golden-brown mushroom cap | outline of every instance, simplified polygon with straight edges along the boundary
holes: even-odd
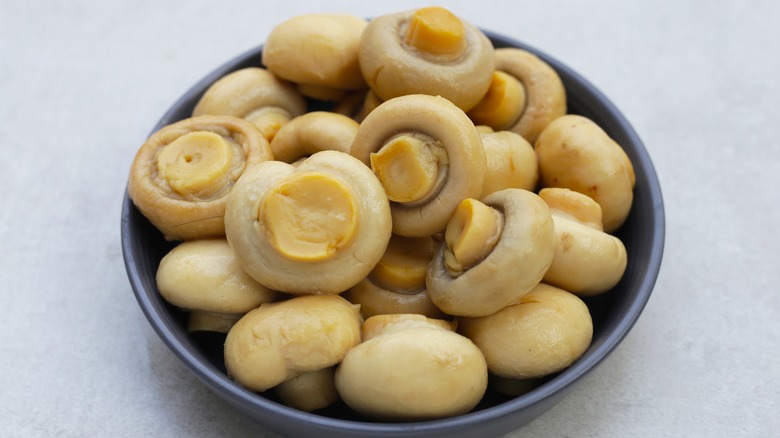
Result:
[[[601,209],[598,204],[586,195],[563,188],[547,188],[540,191],[539,195],[550,206],[555,228],[556,249],[551,265],[544,277],[544,282],[564,289],[579,296],[593,296],[607,291],[614,287],[622,277],[626,269],[627,257],[625,248],[621,240],[602,231],[600,221],[596,224],[585,222],[601,215]]]
[[[459,202],[467,197],[479,197],[485,176],[485,150],[474,125],[462,111],[444,98],[424,95],[409,95],[386,101],[369,114],[361,124],[351,149],[351,154],[373,169],[381,181],[390,200],[393,218],[393,233],[405,236],[429,236],[442,231]]]
[[[603,218],[603,229],[611,234],[622,225],[630,211],[633,200],[634,172],[632,165],[622,148],[591,120],[579,115],[566,115],[555,120],[543,131],[535,145],[535,150],[538,157],[541,185],[545,187],[558,187],[567,188],[585,194],[594,200],[601,206]]]
[[[299,159],[324,150],[334,150],[349,153],[353,141],[359,126],[357,122],[346,116],[330,112],[316,111],[304,114],[293,119],[279,130],[270,144],[271,150],[275,160],[292,163]]]
[[[434,304],[447,314],[465,316],[484,316],[494,313],[525,294],[538,284],[549,267],[554,253],[553,223],[549,209],[542,199],[532,192],[520,189],[505,189],[483,198],[482,203],[503,218],[503,227],[493,248],[484,257],[476,259],[477,264],[460,272],[453,272],[452,253],[458,259],[458,249],[445,240],[438,250],[428,270],[426,281],[428,292]],[[455,227],[464,230],[463,238],[455,239],[456,243],[465,247],[480,244],[467,241],[471,234],[481,232],[486,226],[480,223],[468,223]]]
[[[361,36],[367,24],[366,20],[355,16],[340,14],[307,14],[294,17],[281,23],[272,29],[263,48],[262,62],[271,72],[284,79],[300,84],[344,90],[353,90],[362,89],[366,87],[358,62],[358,48]]]
[[[389,240],[392,227],[388,200],[377,179],[365,165],[348,154],[335,151],[323,151],[312,155],[297,167],[277,161],[270,161],[254,167],[239,180],[229,198],[225,220],[227,237],[245,271],[260,283],[272,289],[295,294],[340,293],[355,285],[371,271],[382,256]]]
[[[492,315],[476,318],[459,318],[458,330],[476,344],[485,356],[490,372],[503,377],[515,379],[525,379],[546,376],[565,369],[584,354],[591,342],[593,330],[592,320],[588,308],[580,298],[564,290],[542,283],[510,305]]]
[[[267,140],[271,141],[279,128],[293,118],[306,112],[306,102],[290,83],[281,80],[265,69],[254,67],[250,67],[235,71],[221,78],[212,84],[198,102],[193,111],[193,116],[210,115],[229,115],[245,119],[256,125]]]
[[[402,12],[377,17],[371,21],[364,31],[359,48],[360,68],[371,89],[383,100],[411,94],[441,95],[466,112],[476,105],[487,91],[494,71],[493,46],[489,39],[476,27],[459,19],[447,11],[436,11],[432,8],[424,8],[419,10]],[[430,10],[435,17],[420,17],[421,12],[426,15]],[[446,48],[439,53],[434,53],[439,48]]]
[[[510,131],[498,131],[500,132],[484,133],[480,134],[486,153],[487,165],[487,170],[480,199],[494,192],[507,188],[517,188],[534,191],[538,178],[538,165],[536,155],[532,145],[517,133]]]
[[[224,236],[224,216],[227,196],[236,181],[242,173],[253,165],[271,159],[271,153],[268,144],[256,127],[245,120],[230,116],[200,116],[183,120],[164,127],[150,137],[139,150],[132,165],[128,185],[128,195],[144,216],[163,233],[167,240],[188,240]]]
[[[336,387],[345,403],[357,411],[376,418],[391,420],[422,420],[452,416],[468,412],[477,404],[484,394],[487,384],[487,368],[483,356],[472,342],[452,331],[448,323],[414,315],[410,318],[394,318],[398,315],[381,315],[370,318],[365,322],[371,327],[373,318],[383,318],[382,327],[368,336],[364,336],[364,341],[350,350],[336,370]]]
[[[360,342],[360,318],[357,307],[337,295],[312,295],[292,298],[286,301],[262,305],[246,314],[232,327],[225,340],[224,355],[228,375],[241,385],[253,391],[264,391],[299,375],[333,366],[341,362],[347,351]]]
[[[565,114],[567,109],[565,89],[561,80],[556,71],[545,62],[535,55],[522,49],[512,48],[495,49],[495,68],[516,78],[523,85],[525,96],[525,106],[519,118],[508,130],[517,132],[529,142],[533,144],[544,128],[555,119]]]

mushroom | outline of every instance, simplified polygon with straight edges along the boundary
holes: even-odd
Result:
[[[467,115],[473,120],[475,124],[488,126],[495,130],[506,130],[515,124],[522,114],[526,104],[526,98],[525,89],[520,81],[514,77],[502,71],[494,71],[488,91],[474,108],[468,111]]]
[[[365,319],[380,314],[421,314],[431,318],[443,318],[447,316],[433,304],[425,288],[425,278],[428,265],[433,256],[436,244],[432,237],[410,238],[393,235],[384,254],[376,266],[366,278],[341,295],[351,302],[361,306],[361,313]]]
[[[538,178],[538,166],[534,147],[518,134],[511,131],[498,131],[500,132],[481,133],[480,136],[484,146],[487,162],[487,170],[480,199],[494,192],[507,188],[519,188],[531,191],[535,189]]]
[[[507,129],[519,133],[529,142],[533,144],[542,130],[553,120],[565,114],[567,109],[565,89],[563,83],[555,70],[537,56],[525,50],[513,48],[501,48],[495,50],[495,69],[506,74],[498,81],[492,94],[488,92],[487,99],[480,104],[483,108],[478,108],[480,114],[491,115],[482,121],[476,122],[490,125],[497,129]],[[515,116],[514,105],[518,105],[522,110],[513,123],[508,121]],[[515,80],[522,86],[517,87]]]
[[[409,94],[439,95],[449,100],[464,111],[468,111],[476,105],[489,89],[494,68],[493,47],[489,39],[476,27],[460,19],[444,8],[438,7],[427,7],[421,9],[386,15],[375,18],[367,26],[360,41],[359,54],[360,68],[371,89],[384,101]]]
[[[635,176],[632,165],[624,150],[596,124],[583,116],[575,115],[566,115],[555,120],[542,132],[535,144],[535,150],[538,157],[541,185],[545,187],[558,187],[567,188],[585,194],[597,202],[602,210],[604,231],[611,233],[618,229],[627,217],[632,205]]]
[[[265,69],[254,67],[250,67],[235,71],[221,78],[212,84],[198,102],[193,111],[193,116],[208,115],[229,115],[245,119],[256,125],[269,143],[279,129],[293,118],[306,112],[306,103],[304,99],[291,84],[281,80]]]
[[[264,303],[275,301],[280,298],[280,294],[264,287],[251,278],[241,269],[231,248],[225,239],[208,239],[184,242],[175,247],[162,258],[156,276],[157,287],[162,297],[172,305],[190,311],[188,331],[209,331],[226,332],[242,315]]]
[[[274,388],[274,391],[281,401],[286,405],[306,412],[310,412],[327,407],[339,400],[339,396],[335,386],[335,367],[329,367],[315,371],[304,373],[298,376],[283,382]]]
[[[267,142],[254,125],[242,119],[230,116],[200,116],[183,120],[164,127],[154,134],[141,146],[132,164],[128,185],[128,195],[144,216],[161,231],[167,240],[187,240],[225,236],[224,216],[227,196],[236,181],[242,173],[253,165],[271,159],[271,153]]]
[[[531,292],[495,313],[484,317],[458,319],[458,331],[473,341],[483,353],[491,373],[501,377],[513,379],[530,379],[550,375],[568,367],[583,355],[591,343],[593,328],[591,317],[588,308],[580,298],[566,291],[540,282]]]
[[[474,125],[460,109],[444,98],[424,95],[408,95],[386,101],[370,113],[361,124],[351,148],[351,154],[370,166],[381,182],[391,203],[394,233],[404,236],[415,237],[429,236],[442,231],[459,202],[466,198],[479,196],[485,176],[485,151]]]
[[[484,358],[478,348],[466,338],[452,331],[452,326],[445,321],[429,319],[421,315],[379,315],[367,319],[363,328],[363,342],[349,350],[336,371],[336,387],[343,401],[354,410],[378,419],[418,421],[458,415],[470,411],[483,397],[487,384],[487,368]]]
[[[389,204],[380,183],[367,167],[348,154],[335,151],[322,151],[312,155],[296,167],[277,161],[269,161],[253,167],[238,181],[228,200],[225,220],[227,237],[245,271],[257,281],[269,288],[294,294],[333,294],[342,292],[356,284],[372,270],[384,252],[390,237],[392,227]]]
[[[484,316],[494,313],[527,293],[540,282],[551,263],[554,251],[553,223],[549,209],[542,199],[534,193],[520,189],[505,189],[490,195],[481,201],[466,199],[461,203],[447,226],[444,243],[440,245],[428,269],[426,283],[431,299],[436,306],[449,315],[468,316]]]
[[[263,48],[262,62],[269,70],[279,77],[298,84],[299,92],[314,99],[335,100],[342,98],[345,90],[359,90],[367,87],[358,64],[358,48],[361,36],[367,24],[366,20],[355,16],[339,14],[308,14],[294,17],[281,23],[272,29]]]
[[[271,150],[275,160],[292,163],[299,159],[324,150],[334,150],[349,153],[353,141],[359,126],[357,122],[347,116],[325,111],[315,111],[296,117],[280,129],[270,144]]]
[[[627,260],[626,250],[620,239],[602,231],[601,209],[597,203],[586,195],[563,188],[547,188],[540,191],[539,195],[550,207],[555,228],[556,249],[551,265],[544,277],[544,282],[564,289],[579,296],[593,296],[609,290],[615,286],[622,277],[626,268]]]
[[[300,375],[336,365],[343,359],[347,351],[360,342],[360,329],[361,321],[357,307],[337,295],[312,295],[297,297],[277,303],[264,304],[243,316],[228,332],[224,346],[225,365],[229,376],[249,390],[261,392]]]

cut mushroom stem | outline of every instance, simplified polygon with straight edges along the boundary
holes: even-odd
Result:
[[[410,20],[405,35],[405,43],[423,52],[435,55],[446,55],[458,57],[466,50],[465,28],[461,20],[445,8],[439,7],[427,7],[416,10]]]
[[[384,254],[369,276],[372,281],[384,287],[401,293],[405,292],[414,293],[424,289],[427,266],[433,256],[434,250],[434,243],[430,237],[418,238],[409,238],[393,235]]]
[[[521,82],[509,74],[499,71],[494,71],[489,89],[481,101],[472,109],[468,113],[469,117],[478,125],[486,125],[496,130],[504,130],[509,128],[521,117],[526,104],[526,94],[525,89]]]
[[[231,145],[221,136],[215,133],[206,131],[198,131],[185,134],[175,140],[162,150],[157,159],[158,173],[162,175],[173,190],[181,195],[192,194],[199,197],[208,197],[223,190],[228,183],[226,176],[231,166],[233,153]]]
[[[392,139],[377,152],[370,155],[370,166],[386,190],[389,201],[412,204],[421,201],[427,200],[431,194],[435,194],[444,182],[444,175],[441,168],[446,166],[447,157],[444,148],[429,137],[418,134],[401,134]]]
[[[500,212],[472,198],[468,198],[462,201],[458,206],[445,231],[445,239],[447,246],[444,253],[445,264],[452,276],[457,276],[480,262],[495,248],[503,229],[503,217]]]

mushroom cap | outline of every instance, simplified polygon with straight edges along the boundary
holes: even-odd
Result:
[[[325,111],[317,111],[304,114],[293,119],[278,131],[270,144],[271,149],[275,160],[292,163],[299,159],[324,150],[334,150],[349,153],[353,141],[359,126],[357,122],[347,116]]]
[[[452,277],[445,264],[446,241],[442,243],[429,267],[426,280],[427,289],[433,303],[447,314],[463,316],[484,316],[494,313],[530,291],[539,283],[550,265],[554,252],[553,221],[548,207],[538,195],[522,189],[504,189],[488,196],[481,201],[504,215],[504,227],[497,244],[483,260],[457,277]]]
[[[538,165],[536,155],[532,145],[517,133],[510,131],[500,131],[488,133],[481,133],[480,136],[486,152],[487,170],[480,199],[494,192],[507,188],[517,188],[534,191],[538,178]]]
[[[556,250],[551,265],[544,277],[544,282],[564,289],[579,296],[593,296],[607,291],[614,287],[622,277],[627,265],[627,257],[625,247],[620,239],[588,224],[577,220],[575,215],[582,210],[572,212],[557,210],[555,198],[584,198],[581,203],[589,202],[600,213],[600,206],[585,195],[563,188],[548,188],[541,191],[540,195],[551,208],[555,229]],[[558,203],[558,209],[565,206]],[[579,205],[570,205],[571,209]]]
[[[368,25],[361,38],[359,49],[360,68],[371,89],[384,101],[404,95],[415,94],[439,95],[449,100],[464,111],[471,109],[479,102],[489,88],[494,69],[493,46],[489,39],[476,27],[471,24],[461,20],[465,30],[466,48],[462,56],[455,60],[428,54],[412,48],[404,42],[404,35],[415,10],[375,17]]]
[[[506,378],[525,379],[545,376],[565,369],[585,353],[591,342],[593,330],[592,320],[588,308],[580,298],[562,289],[541,283],[529,293],[521,297],[514,303],[491,315],[475,318],[459,318],[458,330],[476,344],[485,356],[490,372]]]
[[[281,383],[275,387],[275,393],[284,404],[306,412],[310,412],[324,408],[338,401],[339,397],[338,393],[335,387],[335,367],[330,367],[319,370],[305,373]]]
[[[262,63],[276,75],[291,82],[349,90],[362,89],[366,87],[358,62],[358,48],[361,36],[367,24],[365,19],[351,15],[337,14],[306,14],[291,18],[274,27],[266,39],[262,55]]]
[[[452,416],[468,412],[477,404],[484,394],[487,384],[487,369],[484,358],[478,348],[466,338],[437,324],[427,324],[420,322],[411,327],[383,331],[351,349],[336,370],[336,386],[344,402],[354,410],[376,418],[391,420],[422,420]]]
[[[495,69],[506,73],[518,79],[525,89],[526,99],[526,105],[519,119],[509,130],[519,133],[529,142],[533,144],[544,128],[553,120],[565,114],[567,110],[566,95],[564,86],[556,71],[545,62],[535,55],[525,50],[514,48],[501,48],[495,50]]]
[[[281,295],[261,285],[243,271],[227,241],[223,239],[209,239],[184,242],[172,249],[160,262],[156,277],[157,286],[164,299],[175,306],[188,310],[233,314],[243,314],[267,302],[275,301]]]
[[[212,84],[198,102],[193,111],[193,116],[208,115],[229,115],[241,118],[249,118],[255,112],[264,108],[277,107],[287,112],[291,118],[306,113],[306,103],[304,99],[291,84],[278,78],[267,70],[256,67],[247,67],[233,72],[221,78]]]
[[[225,236],[224,218],[227,196],[234,183],[243,172],[254,165],[272,159],[268,143],[255,126],[245,120],[231,116],[199,116],[183,120],[164,127],[151,136],[140,148],[133,162],[128,183],[128,195],[136,206],[147,219],[161,231],[167,240],[189,240]],[[185,197],[173,191],[166,181],[157,171],[157,158],[164,148],[186,134],[200,131],[210,132],[221,136],[231,147],[234,152],[231,167],[227,174],[228,179],[223,190],[205,199],[193,196]]]
[[[265,304],[247,313],[232,327],[225,340],[224,355],[227,372],[237,383],[253,391],[264,391],[299,375],[336,365],[342,360],[348,350],[360,342],[360,318],[357,307],[337,295],[312,295],[299,297],[277,303]]]
[[[400,235],[422,237],[432,235],[443,230],[459,202],[466,198],[479,196],[485,176],[486,161],[484,148],[475,127],[463,111],[442,97],[423,95],[408,95],[386,101],[371,112],[362,122],[352,145],[350,153],[369,166],[371,153],[377,152],[390,140],[401,133],[422,134],[429,137],[446,150],[447,159],[445,181],[435,196],[423,203],[404,204],[393,202],[391,206],[393,221],[393,232]]]
[[[270,161],[254,167],[239,180],[229,198],[225,217],[227,238],[234,250],[244,270],[257,281],[269,288],[294,294],[333,294],[343,292],[356,284],[370,272],[382,256],[389,241],[392,227],[389,204],[383,189],[371,171],[359,161],[347,154],[335,151],[322,151],[311,156],[297,167],[277,161]],[[350,200],[355,203],[353,230],[350,240],[345,242],[326,260],[311,260],[290,258],[279,251],[272,240],[269,226],[259,219],[264,199],[277,188],[302,175],[323,175],[332,181],[336,181],[349,192]]]
[[[604,230],[610,233],[619,228],[628,216],[633,200],[634,170],[623,149],[591,120],[579,115],[564,115],[548,125],[539,137],[535,145],[535,149],[538,159],[541,185],[545,187],[564,187],[589,196],[601,206]]]
[[[376,315],[395,314],[420,314],[430,318],[436,318],[441,319],[447,316],[433,304],[426,290],[421,290],[414,292],[401,292],[387,289],[374,283],[371,279],[367,277],[347,291],[341,294],[346,299],[355,304],[359,304],[363,318],[369,318]]]

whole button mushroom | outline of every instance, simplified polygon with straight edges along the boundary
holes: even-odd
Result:
[[[227,241],[223,239],[210,239],[184,242],[174,248],[162,258],[156,276],[156,283],[160,293],[166,301],[180,308],[190,311],[188,331],[212,331],[227,332],[231,325],[244,314],[262,304],[279,299],[281,294],[266,288],[255,281],[243,271]]]
[[[558,187],[567,188],[585,194],[597,202],[601,206],[603,217],[603,227],[606,232],[612,233],[622,225],[631,209],[635,179],[633,167],[624,150],[596,124],[583,116],[575,115],[567,115],[554,120],[540,135],[535,145],[535,150],[538,157],[541,185],[545,187]]]
[[[601,210],[598,204],[586,195],[563,188],[547,188],[540,191],[539,195],[550,207],[555,227],[556,248],[552,263],[544,277],[544,282],[564,289],[579,296],[593,296],[609,290],[615,286],[622,277],[627,265],[626,249],[620,239],[602,231]]]
[[[591,342],[593,330],[592,320],[588,308],[580,298],[564,290],[540,283],[529,293],[494,314],[477,318],[458,318],[458,331],[473,341],[485,356],[490,372],[502,377],[513,379],[530,379],[549,375],[567,368],[584,354]]]
[[[364,318],[380,314],[421,314],[431,318],[446,318],[445,314],[434,305],[428,295],[425,284],[426,271],[435,251],[436,243],[431,237],[417,238],[409,238],[393,235],[383,256],[368,276],[341,296],[355,304],[359,304]]]
[[[265,138],[270,142],[281,127],[292,119],[306,112],[306,103],[303,97],[296,91],[292,85],[276,77],[270,72],[264,69],[255,67],[250,67],[235,71],[221,78],[212,84],[198,102],[193,111],[193,116],[210,115],[229,115],[245,119],[256,125]]]
[[[338,294],[355,285],[372,270],[383,254],[390,238],[392,225],[389,204],[378,180],[365,165],[348,154],[335,151],[322,151],[312,155],[296,167],[277,161],[269,161],[253,167],[237,183],[228,199],[225,219],[227,237],[245,271],[257,281],[269,288],[294,294]]]
[[[481,192],[486,170],[485,150],[475,126],[460,109],[444,98],[424,95],[409,95],[388,100],[372,111],[362,122],[351,148],[351,154],[370,167],[379,179],[391,203],[394,234],[410,237],[426,237],[442,231],[460,201],[469,197],[478,197]]]
[[[353,141],[359,126],[357,122],[346,116],[334,113],[322,111],[315,111],[296,117],[280,129],[270,144],[271,150],[275,160],[291,163],[320,151],[333,150],[349,153]]]
[[[481,400],[487,385],[487,369],[485,360],[478,348],[466,338],[452,331],[452,326],[444,321],[429,319],[421,315],[379,315],[366,320],[363,329],[363,342],[351,349],[338,367],[336,373],[336,387],[343,401],[354,410],[378,419],[416,421],[454,416],[468,412]]]
[[[284,381],[274,388],[274,392],[284,404],[306,412],[311,412],[331,405],[339,400],[339,396],[335,386],[335,367],[330,367],[319,370],[305,373],[291,379]]]
[[[481,112],[492,116],[485,121],[476,122],[490,125],[497,129],[507,129],[518,133],[533,144],[544,128],[555,119],[566,114],[567,109],[565,88],[556,71],[537,56],[525,50],[513,48],[501,48],[495,50],[495,69],[506,74],[502,77],[500,93],[495,91],[491,101],[483,102],[485,108]],[[510,110],[518,101],[522,110],[513,122],[507,122],[516,114]],[[503,117],[496,117],[495,112]],[[520,84],[519,91],[516,82]],[[499,119],[501,123],[494,122]],[[493,126],[495,124],[502,127]]]
[[[225,365],[229,376],[241,385],[253,391],[261,392],[301,375],[333,366],[341,362],[348,350],[360,342],[360,327],[361,321],[357,307],[337,295],[313,295],[292,298],[286,301],[262,305],[243,316],[229,331],[224,346]]]
[[[164,127],[150,137],[139,150],[132,165],[128,185],[128,195],[144,216],[161,231],[167,240],[188,240],[225,236],[224,218],[227,196],[240,176],[253,165],[272,159],[269,145],[254,125],[242,119],[231,116],[200,116],[183,120]]]
[[[487,170],[480,199],[494,192],[507,188],[518,188],[534,192],[538,179],[538,165],[534,147],[518,134],[511,131],[500,131],[480,134],[485,150],[487,162]]]
[[[467,198],[461,203],[447,226],[445,237],[428,269],[426,283],[431,299],[436,306],[449,315],[468,316],[485,316],[494,313],[529,292],[538,284],[549,267],[554,253],[554,240],[553,223],[549,208],[537,194],[521,189],[505,189],[487,196],[482,202]]]
[[[490,41],[478,28],[460,19],[444,8],[438,7],[429,7],[421,9],[376,17],[368,24],[361,39],[359,51],[360,68],[371,89],[383,100],[411,94],[439,95],[449,100],[464,111],[468,111],[480,101],[489,88],[494,70],[493,47]]]
[[[335,100],[344,96],[346,90],[357,90],[366,88],[366,83],[362,75],[358,61],[358,48],[362,34],[367,24],[366,20],[355,16],[339,14],[307,14],[294,17],[281,23],[272,29],[263,48],[262,62],[271,72],[281,78],[299,84],[299,92],[314,99]]]

